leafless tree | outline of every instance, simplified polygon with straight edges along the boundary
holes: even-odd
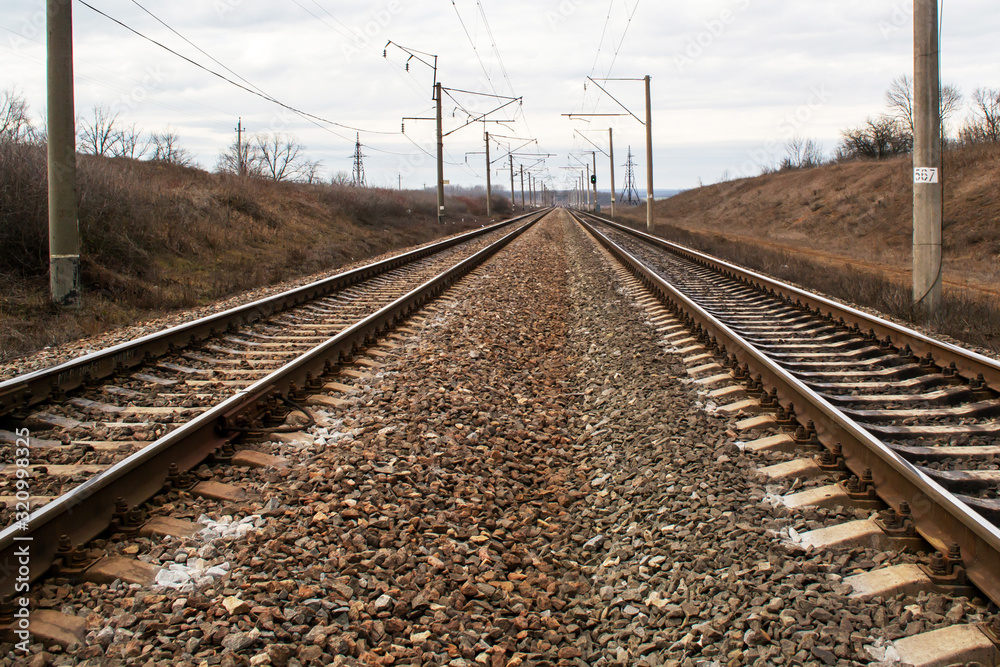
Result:
[[[304,161],[300,170],[300,180],[301,180],[309,184],[315,184],[321,181],[320,173],[322,166],[322,162],[318,160],[313,161]]]
[[[819,166],[823,163],[823,156],[821,146],[811,139],[805,139],[796,136],[791,138],[785,145],[786,155],[781,162],[780,168],[784,170],[809,168]]]
[[[345,171],[339,171],[331,177],[330,185],[337,185],[348,186],[353,183],[353,178],[351,174]]]
[[[260,161],[259,156],[252,141],[248,137],[241,141],[234,139],[224,152],[219,155],[216,170],[221,173],[229,173],[242,176],[257,177],[261,175]]]
[[[112,157],[124,157],[134,159],[140,159],[152,148],[153,142],[152,136],[148,141],[142,141],[142,133],[137,128],[136,123],[131,125],[123,127],[118,130],[118,140],[112,150]]]
[[[254,138],[254,149],[259,160],[261,174],[266,178],[276,181],[292,180],[299,176],[304,166],[302,156],[303,147],[294,136],[275,132],[269,135],[259,135]]]
[[[882,115],[874,118],[868,117],[864,124],[856,128],[849,128],[842,132],[842,141],[838,151],[838,159],[871,159],[880,160],[897,155],[909,153],[912,149],[912,136],[901,121],[888,115]]]
[[[978,88],[972,94],[972,116],[960,132],[960,137],[963,142],[969,143],[1000,142],[1000,89]]]
[[[194,163],[194,159],[190,152],[181,146],[178,134],[168,126],[163,132],[152,133],[148,148],[152,151],[149,160],[191,167]]]
[[[885,99],[891,116],[904,124],[912,137],[914,129],[913,82],[909,75],[901,75],[892,81],[885,93]],[[945,85],[940,90],[941,121],[943,127],[947,127],[948,121],[961,109],[964,97],[956,85]]]
[[[0,90],[0,141],[21,142],[32,141],[35,137],[35,131],[29,116],[29,107],[23,96],[15,89]]]
[[[111,156],[115,154],[120,137],[119,129],[117,125],[118,113],[113,114],[108,106],[99,104],[94,106],[92,112],[94,117],[81,120],[80,151],[87,154],[102,156]]]

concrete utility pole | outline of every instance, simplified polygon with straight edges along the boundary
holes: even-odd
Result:
[[[486,146],[486,181],[487,185],[486,204],[486,208],[487,218],[491,217],[492,212],[491,203],[491,166],[489,142],[489,133],[485,132]]]
[[[236,129],[237,133],[237,169],[239,177],[244,177],[246,174],[246,162],[244,158],[244,153],[242,147],[242,135],[244,131],[242,127],[241,116],[238,120],[238,125]]]
[[[515,183],[514,179],[513,158],[512,154],[509,155],[510,175],[510,181],[511,189],[510,187],[511,197],[511,208],[512,214],[516,209],[515,192],[514,183]]]
[[[436,111],[437,139],[437,192],[438,214],[438,222],[443,223],[445,207],[444,202],[444,181],[443,158],[443,133],[442,110],[442,86],[440,82],[435,83]]]
[[[611,218],[614,219],[615,215],[615,203],[616,197],[614,183],[614,161],[613,138],[613,128],[609,128],[609,146],[610,168],[611,209]]]
[[[521,196],[522,211],[526,209],[525,195],[524,178],[524,168],[521,164],[520,167]]]
[[[592,151],[593,169],[593,176],[592,180],[594,197],[594,213],[600,213],[600,206],[598,198],[596,151]]]
[[[590,164],[585,165],[586,174],[584,182],[584,189],[586,190],[587,202],[587,210],[593,210],[593,206],[591,200],[591,193],[590,178],[591,174],[590,169]]]
[[[73,57],[72,10],[71,0],[47,0],[47,90],[49,241],[51,299],[57,306],[78,309],[82,306],[80,267],[80,239],[78,215]]]
[[[646,128],[647,168],[647,231],[652,231],[653,222],[654,187],[653,168],[652,128],[651,109],[650,76],[646,75],[644,78],[645,84],[646,118],[645,124]]]
[[[940,311],[942,300],[942,230],[943,208],[941,162],[941,135],[938,18],[938,0],[914,0],[914,142],[913,159],[914,175],[913,198],[913,293],[914,307],[926,319],[931,319]]]

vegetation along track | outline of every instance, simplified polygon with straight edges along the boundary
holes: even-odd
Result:
[[[879,527],[893,537],[925,539],[938,553],[930,573],[940,585],[960,583],[965,575],[996,603],[1000,597],[1000,472],[995,462],[1000,453],[1000,364],[987,358],[666,241],[590,215],[577,214],[578,220],[697,333],[697,341],[711,350],[720,375],[727,369],[750,398],[738,405],[750,412],[767,412],[752,421],[797,428],[794,435],[776,436],[771,443],[822,450],[821,459],[807,465],[831,469],[842,468],[847,478],[827,493],[836,501],[885,502],[890,509]]]
[[[26,434],[30,434],[30,456],[24,465],[8,465],[0,482],[1,517],[6,528],[0,535],[0,594],[14,591],[18,545],[31,542],[31,579],[44,573],[58,556],[66,564],[74,550],[116,522],[119,527],[134,520],[131,510],[210,456],[226,457],[229,443],[242,433],[266,430],[270,424],[279,424],[297,399],[334,376],[337,367],[544,216],[544,211],[526,215],[222,313],[98,352],[61,365],[0,383],[0,444],[6,461],[15,461]],[[31,494],[31,508],[44,505],[28,517],[18,516],[18,491]]]

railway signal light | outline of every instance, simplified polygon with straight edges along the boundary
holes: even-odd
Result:
[[[591,175],[591,184],[592,184],[596,185],[597,181],[597,177],[596,174],[592,174],[594,175]]]

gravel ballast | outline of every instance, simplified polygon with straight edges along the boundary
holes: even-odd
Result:
[[[247,526],[239,533],[160,542],[119,537],[100,544],[113,553],[129,553],[154,564],[196,569],[195,586],[180,589],[46,582],[35,594],[59,610],[89,618],[87,643],[64,651],[35,648],[37,664],[238,665],[671,665],[870,664],[885,641],[954,623],[979,621],[980,608],[936,595],[864,602],[849,597],[843,576],[913,558],[862,549],[833,554],[808,554],[781,536],[869,513],[819,510],[791,513],[773,506],[773,496],[754,472],[758,464],[736,446],[731,420],[705,412],[679,358],[665,352],[604,254],[566,214],[557,211],[452,289],[415,335],[400,343],[370,380],[349,381],[363,390],[334,414],[322,414],[313,445],[266,443],[255,448],[288,458],[288,470],[201,467],[198,472],[248,489],[252,499],[236,504],[195,500],[173,492],[163,513]]]

